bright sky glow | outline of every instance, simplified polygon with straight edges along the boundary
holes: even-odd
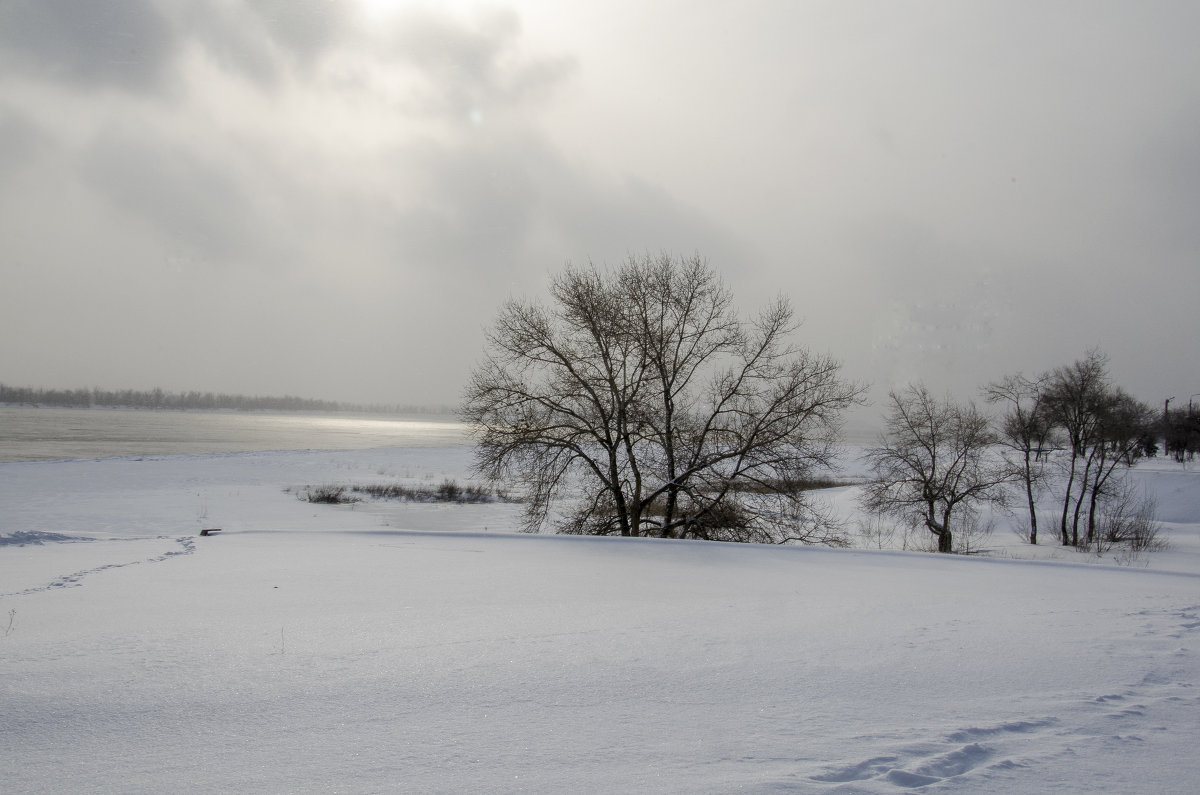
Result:
[[[389,20],[399,13],[404,7],[413,5],[411,1],[399,0],[357,0],[364,16],[369,22],[376,23]]]
[[[468,13],[478,5],[472,0],[356,0],[365,20],[370,24],[391,23],[404,13],[444,14],[454,16]]]

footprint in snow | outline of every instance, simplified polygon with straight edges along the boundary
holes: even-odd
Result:
[[[163,540],[174,540],[181,548],[168,551],[158,556],[142,560],[136,560],[123,563],[111,563],[61,576],[44,586],[31,588],[11,594],[0,594],[0,596],[11,596],[26,595],[52,589],[70,587],[80,587],[83,579],[89,575],[111,569],[137,565],[144,562],[149,563],[163,562],[177,556],[195,553],[195,543],[193,537],[187,536],[172,538],[168,536],[158,536]],[[71,541],[84,540],[65,536],[57,537],[53,534],[40,534],[37,542],[66,540]],[[112,541],[139,541],[147,539],[130,538],[132,539],[112,539]]]
[[[997,771],[1010,770],[1026,766],[1010,758],[995,759],[998,750],[976,741],[985,738],[1000,740],[1006,735],[1037,734],[1059,722],[1054,717],[1035,720],[1009,722],[990,727],[968,727],[946,735],[944,743],[922,744],[895,755],[877,756],[857,763],[831,769],[826,772],[808,777],[811,781],[834,784],[848,784],[873,780],[906,789],[920,788],[970,773],[984,766]]]

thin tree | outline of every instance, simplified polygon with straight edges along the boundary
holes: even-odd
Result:
[[[529,492],[525,528],[535,532],[551,521],[560,532],[747,541],[844,543],[844,536],[816,508],[803,487],[815,472],[831,469],[842,412],[860,399],[862,388],[841,378],[839,363],[789,342],[796,325],[789,304],[781,298],[748,321],[735,313],[731,294],[705,260],[664,255],[631,258],[617,269],[568,268],[550,281],[550,306],[519,300],[506,301],[488,334],[485,356],[472,374],[462,402],[462,414],[477,440],[475,470],[486,477],[521,482]]]
[[[1007,376],[984,387],[984,396],[988,402],[1004,404],[1007,408],[999,423],[998,440],[1017,457],[1012,461],[1013,470],[1024,489],[1029,516],[1029,540],[1031,544],[1038,544],[1038,518],[1036,506],[1036,497],[1046,479],[1047,448],[1052,445],[1053,427],[1046,409],[1045,392],[1048,376],[1031,379],[1019,373]]]
[[[968,517],[980,503],[1004,501],[1003,485],[1011,478],[1011,471],[990,452],[997,439],[988,420],[972,403],[961,405],[949,399],[938,400],[920,383],[889,395],[889,408],[878,445],[867,451],[866,459],[875,477],[863,490],[861,500],[865,509],[902,518],[918,518],[937,539],[939,552],[948,553],[954,550],[954,520],[956,516]]]
[[[1156,416],[1153,409],[1118,388],[1113,388],[1098,407],[1098,418],[1095,442],[1088,451],[1088,470],[1091,474],[1088,486],[1088,520],[1086,541],[1090,545],[1095,542],[1099,500],[1109,494],[1115,472],[1120,468],[1128,469],[1145,455],[1145,440],[1155,426]]]
[[[1098,349],[1090,349],[1084,358],[1050,372],[1044,398],[1047,411],[1052,422],[1064,431],[1070,454],[1066,467],[1067,471],[1060,525],[1061,544],[1079,546],[1079,524],[1082,507],[1087,500],[1095,460],[1089,453],[1100,437],[1101,412],[1110,395],[1107,368],[1108,357]]]

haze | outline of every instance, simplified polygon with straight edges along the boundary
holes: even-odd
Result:
[[[95,386],[299,395],[356,402],[453,404],[483,346],[483,329],[507,295],[537,295],[566,261],[608,263],[650,251],[700,252],[723,274],[746,312],[783,292],[806,320],[798,341],[842,359],[849,377],[871,382],[874,399],[916,378],[965,398],[1004,372],[1045,370],[1101,345],[1118,382],[1152,404],[1200,391],[1193,360],[1197,321],[1200,184],[1200,4],[1172,2],[694,2],[464,3],[8,0],[0,15],[0,383],[60,388]]]

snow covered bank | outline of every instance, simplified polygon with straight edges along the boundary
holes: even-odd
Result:
[[[465,448],[102,460],[0,465],[0,535],[31,533],[43,542],[0,545],[0,736],[8,752],[7,791],[331,791],[886,792],[905,789],[1011,792],[1052,791],[1193,792],[1200,777],[1195,745],[1200,736],[1200,572],[1153,561],[1149,568],[929,555],[512,534],[514,506],[312,506],[282,491],[305,483],[462,477]],[[1175,546],[1193,544],[1198,517],[1181,515],[1192,492],[1170,499]],[[1166,493],[1189,482],[1163,470]],[[197,538],[201,526],[223,527],[219,536]]]

